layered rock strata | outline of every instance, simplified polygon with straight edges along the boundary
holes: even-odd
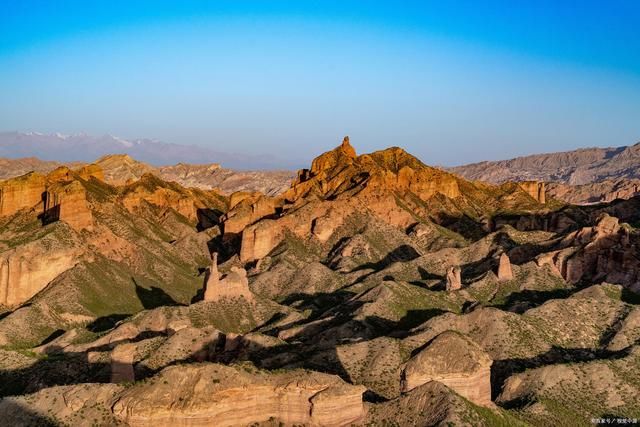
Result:
[[[44,288],[59,275],[77,264],[83,251],[82,248],[70,247],[62,247],[50,248],[35,241],[0,253],[0,304],[7,306],[14,306],[26,301]]]
[[[46,186],[46,177],[37,173],[30,173],[21,177],[11,179],[0,183],[0,216],[7,216],[12,215],[20,210],[33,208],[42,203],[42,196]]]
[[[365,413],[362,397],[365,387],[349,385],[336,376],[307,371],[293,371],[280,374],[266,373],[258,371],[249,373],[232,367],[216,364],[174,366],[165,369],[152,384],[139,384],[125,391],[113,406],[113,413],[121,420],[132,427],[195,426],[216,425],[220,427],[246,425],[274,420],[288,425],[335,426],[347,425],[362,419]]]
[[[490,356],[486,353],[476,344],[468,338],[456,332],[450,331],[445,331],[432,340],[426,347],[408,361],[402,372],[401,385],[402,391],[406,392],[431,381],[437,381],[446,385],[464,397],[479,405],[491,406],[491,366],[493,362]]]

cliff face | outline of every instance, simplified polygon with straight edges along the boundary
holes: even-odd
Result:
[[[73,171],[66,167],[59,167],[45,176],[34,173],[0,182],[0,216],[10,216],[24,209],[36,209],[45,224],[61,220],[66,222],[78,231],[84,228],[89,228],[94,224],[88,204],[84,187],[78,180],[88,180],[94,177],[102,176],[101,169],[94,167],[84,167],[77,171]]]
[[[477,404],[486,406],[491,405],[491,371],[492,359],[476,343],[458,333],[448,331],[439,335],[422,350],[408,361],[403,371],[402,378],[402,388],[405,392],[432,381],[441,382],[465,397]]]
[[[365,414],[362,398],[365,387],[348,385],[338,377],[314,372],[293,371],[283,374],[270,374],[258,372],[251,374],[224,365],[206,364],[208,365],[175,367],[164,370],[153,385],[135,386],[123,393],[113,407],[115,416],[133,427],[160,426],[202,426],[206,425],[229,426],[249,425],[275,419],[287,425],[336,426],[346,425],[361,420]]]
[[[542,204],[546,203],[546,188],[544,182],[532,181],[525,181],[518,183],[522,189],[528,193],[533,199]]]
[[[0,182],[0,216],[9,216],[23,209],[28,209],[33,208],[42,203],[42,196],[46,186],[46,177],[37,173],[30,173],[21,177],[11,179],[6,181]]]
[[[43,289],[54,279],[80,262],[80,258],[84,249],[71,246],[64,246],[57,242],[50,242],[46,245],[39,242],[34,242],[0,253],[0,304],[11,307],[23,303]]]
[[[86,190],[77,180],[65,183],[57,183],[48,187],[43,196],[44,201],[43,220],[46,224],[57,221],[64,221],[77,231],[85,229],[91,229],[94,224],[93,216],[88,203]]]
[[[0,183],[0,204],[2,208],[2,217],[11,217],[16,215],[20,218],[31,218],[32,225],[37,215],[37,224],[42,227],[58,221],[64,222],[77,232],[92,228],[94,224],[93,216],[87,200],[86,190],[78,180],[78,175],[67,168],[58,168],[45,177],[37,174],[31,174]],[[46,287],[56,277],[78,264],[86,248],[73,235],[63,240],[55,232],[52,236],[18,245],[10,244],[0,252],[0,304],[15,306],[29,299]]]

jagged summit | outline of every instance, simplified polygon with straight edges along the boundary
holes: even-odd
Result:
[[[422,199],[426,199],[439,192],[450,198],[458,197],[459,193],[456,176],[428,166],[401,148],[393,147],[368,154],[357,155],[347,135],[338,147],[315,158],[310,169],[304,169],[298,172],[298,177],[284,197],[290,200],[296,200],[313,194],[325,198],[333,198],[356,189],[384,190],[405,192],[409,190],[415,192]]]
[[[302,169],[289,189],[277,198],[231,195],[234,202],[224,221],[226,240],[230,241],[242,234],[241,260],[260,259],[281,242],[288,230],[302,237],[310,234],[325,243],[347,219],[354,214],[376,217],[393,226],[405,229],[421,221],[462,222],[472,218],[476,225],[498,208],[520,209],[527,208],[540,209],[542,199],[532,197],[528,191],[517,185],[492,186],[470,182],[445,171],[428,166],[398,146],[358,156],[346,136],[339,146],[314,158],[310,169]]]
[[[324,153],[313,160],[310,171],[311,176],[315,176],[325,171],[330,171],[331,169],[340,168],[349,165],[356,157],[356,152],[349,142],[349,137],[345,136],[342,143],[337,147],[334,150]]]

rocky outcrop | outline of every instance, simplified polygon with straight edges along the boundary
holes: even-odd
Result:
[[[456,332],[446,331],[434,338],[427,346],[408,361],[402,372],[401,387],[405,393],[423,384],[433,381],[441,382],[478,405],[491,406],[491,366],[493,362],[489,355],[470,339]]]
[[[94,165],[100,168],[103,172],[103,180],[112,185],[124,185],[130,182],[140,179],[144,174],[153,173],[155,169],[151,166],[136,160],[125,154],[115,154],[105,156],[97,160]]]
[[[153,383],[140,384],[127,389],[113,406],[113,412],[120,420],[133,427],[192,426],[216,425],[220,427],[246,425],[274,420],[288,425],[335,426],[347,425],[361,420],[365,414],[362,398],[365,387],[349,385],[336,376],[306,371],[292,371],[285,373],[248,372],[228,366],[215,364],[177,366],[164,369]]]
[[[93,215],[88,203],[86,191],[83,185],[78,181],[72,181],[69,183],[57,183],[49,186],[43,196],[44,205],[43,214],[43,222],[46,224],[60,220],[68,224],[77,231],[85,229],[91,229],[94,225]]]
[[[205,284],[204,295],[204,301],[213,301],[219,289],[216,289],[220,286],[219,271],[218,273],[217,262],[218,254],[213,252],[212,257],[212,261],[208,276]]]
[[[462,288],[461,273],[461,268],[457,266],[447,268],[446,279],[446,291],[453,291],[458,290]]]
[[[249,290],[247,274],[245,269],[237,267],[232,267],[229,273],[220,278],[217,266],[217,252],[212,255],[212,263],[205,287],[204,296],[204,301],[218,301],[229,298],[237,298],[241,297],[249,301],[254,301],[254,294]]]
[[[316,176],[325,171],[329,171],[339,167],[341,168],[346,166],[353,162],[356,157],[356,151],[350,144],[349,137],[345,136],[340,146],[333,150],[325,153],[313,160],[310,171],[311,176]]]
[[[82,253],[82,248],[72,247],[62,247],[58,245],[41,244],[40,242],[32,242],[0,253],[0,304],[8,306],[14,306],[26,301],[44,288],[59,275],[77,264]]]
[[[242,232],[241,248],[240,253],[240,260],[246,262],[254,260],[258,260],[268,255],[281,241],[284,236],[284,232],[280,224],[273,220],[263,220],[258,223],[248,227]]]
[[[61,220],[65,222],[78,231],[93,226],[93,218],[87,202],[86,190],[76,178],[88,179],[93,176],[98,177],[102,176],[98,167],[86,167],[80,169],[77,173],[66,167],[60,167],[49,173],[46,177],[35,173],[31,173],[27,175],[0,183],[0,216],[11,215],[22,209],[31,208],[37,208],[42,217],[44,224]]]
[[[195,189],[188,189],[173,183],[165,182],[150,173],[146,173],[140,179],[125,186],[121,192],[122,203],[130,212],[134,212],[140,208],[146,203],[165,209],[172,209],[191,221],[196,222],[200,221],[202,212],[217,212],[216,217],[227,209],[225,198],[214,192],[206,192]]]
[[[46,187],[46,177],[37,173],[30,173],[23,176],[0,182],[0,216],[5,216],[12,215],[22,209],[30,209],[39,205],[41,206],[43,193]]]
[[[90,180],[92,177],[105,182],[105,174],[103,168],[96,164],[90,164],[81,167],[75,171],[79,177],[85,180]]]
[[[311,168],[301,170],[289,190],[276,199],[243,194],[232,196],[231,208],[223,220],[224,233],[228,240],[242,232],[240,257],[243,262],[257,260],[265,256],[282,241],[287,230],[302,238],[313,237],[321,243],[327,242],[350,214],[357,212],[374,216],[389,224],[406,229],[416,221],[409,209],[417,204],[424,210],[424,204],[436,196],[455,199],[461,196],[459,178],[444,171],[427,166],[398,147],[358,156],[346,136],[341,145],[313,160]]]
[[[499,281],[507,281],[513,279],[513,274],[509,257],[506,253],[502,253],[499,259],[499,263],[497,272],[497,276]]]
[[[538,202],[542,204],[546,203],[546,187],[544,182],[532,181],[526,181],[518,183],[521,188],[525,191],[534,199]]]
[[[560,244],[560,248],[541,254],[535,259],[539,266],[549,265],[556,274],[560,275],[568,282],[574,284],[582,280],[601,281],[623,285],[635,291],[640,291],[640,260],[636,255],[636,246],[627,229],[620,226],[618,219],[605,213],[598,218],[596,224],[592,227],[585,227],[564,237]]]
[[[113,349],[110,356],[111,364],[111,383],[134,382],[135,380],[135,374],[133,364],[136,352],[136,344],[120,344]]]
[[[410,191],[424,201],[438,193],[454,199],[460,195],[457,178],[443,171],[428,167],[414,157],[397,147],[358,156],[349,142],[349,138],[345,137],[341,146],[314,159],[310,170],[299,171],[298,178],[293,184],[291,189],[282,196],[288,200],[294,200],[314,194],[325,198],[356,189],[366,189],[365,193],[381,191]]]
[[[262,195],[258,193],[246,193],[235,193],[231,195],[230,202],[230,212],[224,217],[224,233],[230,235],[234,235],[242,232],[244,228],[263,218],[275,215],[279,207],[282,203],[280,200]]]

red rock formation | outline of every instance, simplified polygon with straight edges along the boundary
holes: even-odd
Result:
[[[437,194],[452,198],[460,197],[458,178],[443,171],[426,166],[418,160],[401,149],[396,147],[366,155],[357,156],[347,136],[340,146],[314,159],[310,169],[301,170],[291,188],[281,196],[274,199],[243,194],[232,197],[231,208],[223,222],[225,235],[234,235],[242,232],[241,258],[243,262],[259,259],[269,253],[284,238],[284,231],[288,230],[301,237],[312,235],[321,242],[326,242],[349,214],[360,211],[366,211],[393,225],[406,228],[415,222],[415,218],[402,206],[398,204],[397,197],[416,197],[424,202]]]
[[[93,177],[102,181],[105,181],[105,175],[103,169],[99,165],[95,164],[89,164],[91,165],[86,165],[76,170],[76,172],[80,178],[85,179],[83,180],[88,180]]]
[[[0,216],[5,216],[12,215],[22,209],[28,209],[33,208],[42,203],[42,195],[46,187],[46,180],[44,176],[37,173],[30,173],[23,176],[0,182]]]
[[[242,262],[254,261],[269,254],[284,238],[287,231],[302,239],[313,238],[320,243],[326,243],[353,213],[376,217],[387,223],[405,230],[420,219],[437,222],[465,216],[463,205],[476,212],[486,208],[487,217],[498,206],[516,207],[524,204],[529,208],[533,205],[524,195],[525,190],[535,196],[535,200],[544,203],[545,183],[524,183],[520,186],[513,184],[496,187],[487,184],[468,182],[442,170],[427,166],[414,157],[397,147],[358,156],[346,137],[340,146],[315,158],[310,169],[300,170],[290,189],[277,198],[266,198],[244,193],[232,197],[231,208],[223,220],[225,241],[232,241],[242,232],[240,258]]]
[[[44,207],[43,214],[46,222],[51,222],[59,220],[65,222],[77,231],[84,229],[91,229],[94,224],[93,216],[88,204],[85,187],[77,181],[73,181],[69,183],[57,183],[48,187],[43,197],[44,201]]]
[[[620,227],[618,219],[603,213],[594,227],[587,227],[569,234],[561,241],[559,249],[538,256],[536,261],[539,266],[550,265],[553,271],[560,275],[569,283],[577,283],[584,278],[594,281],[605,281],[626,286],[633,290],[640,291],[640,260],[636,257],[637,249],[635,242],[631,240],[628,231]]]
[[[205,284],[204,297],[204,301],[211,301],[215,300],[217,289],[220,285],[219,274],[217,266],[217,262],[218,254],[214,252],[212,255],[212,261],[207,280]]]
[[[7,306],[13,306],[23,303],[47,286],[57,276],[76,265],[84,249],[77,247],[65,247],[53,244],[42,244],[36,241],[0,253],[0,304]]]
[[[212,263],[207,281],[205,286],[204,301],[219,301],[226,298],[235,298],[242,297],[249,301],[254,301],[254,295],[250,290],[248,284],[247,273],[245,269],[236,267],[232,267],[229,273],[220,280],[217,265],[217,252],[212,255]]]
[[[60,166],[51,172],[47,175],[47,179],[49,183],[62,182],[66,182],[70,181],[74,179],[74,173],[69,167],[65,166]]]
[[[543,204],[546,203],[546,187],[544,182],[534,181],[526,181],[518,183],[521,188],[525,191],[534,199],[538,202]]]
[[[455,267],[451,267],[447,270],[446,279],[446,291],[453,291],[458,290],[462,288],[461,275],[461,271],[460,267],[456,266]]]
[[[228,366],[216,364],[172,366],[160,372],[157,381],[137,385],[126,390],[113,406],[113,414],[128,425],[134,427],[151,427],[200,426],[215,425],[220,427],[258,424],[275,420],[286,425],[341,426],[359,422],[366,415],[362,397],[365,387],[347,384],[336,376],[307,371],[293,371],[285,373],[268,373],[256,372],[250,373]]]
[[[222,211],[226,209],[224,199],[215,192],[206,192],[195,189],[187,189],[173,183],[165,182],[149,173],[145,173],[139,180],[128,184],[121,191],[121,198],[124,205],[130,212],[134,212],[145,203],[168,209],[172,209],[191,221],[196,222],[200,220],[199,211],[215,209]]]
[[[437,381],[446,385],[464,397],[479,405],[491,406],[491,366],[493,362],[490,356],[475,343],[457,332],[445,331],[432,340],[428,346],[410,359],[403,370],[401,384],[402,391],[406,392],[431,381]]]
[[[230,211],[224,218],[224,233],[230,235],[234,235],[240,233],[246,227],[263,218],[274,215],[282,204],[281,200],[265,196],[258,193],[246,193],[235,193],[231,195],[230,202]]]
[[[499,264],[498,268],[497,275],[499,281],[507,281],[513,279],[513,275],[510,260],[506,253],[502,253],[499,259]]]
[[[280,224],[273,220],[263,220],[258,223],[245,228],[242,234],[242,241],[241,245],[240,258],[242,262],[261,259],[269,254],[280,242],[285,234]]]

